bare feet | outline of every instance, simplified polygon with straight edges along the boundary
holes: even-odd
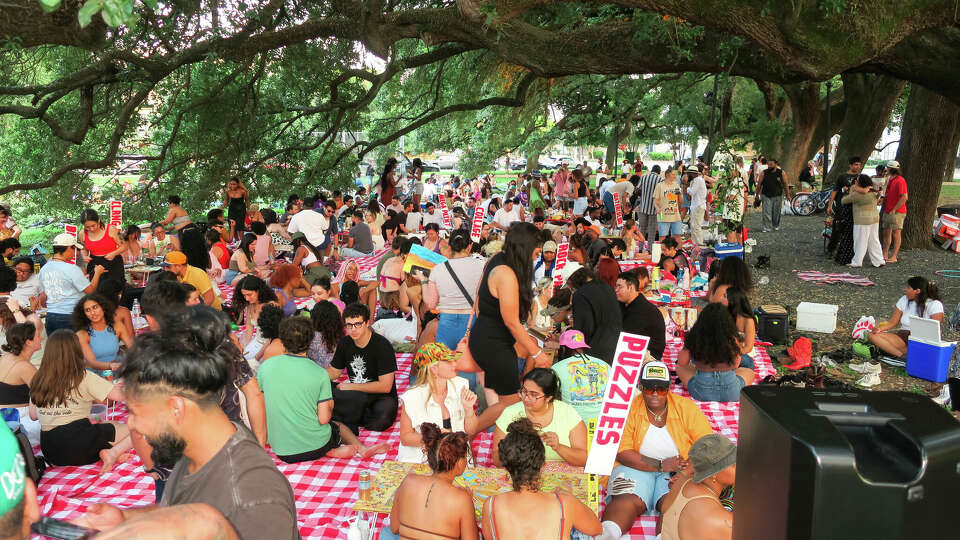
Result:
[[[358,453],[362,459],[366,459],[378,454],[384,454],[388,452],[391,447],[389,443],[382,443],[369,447],[359,452]]]
[[[326,455],[328,457],[340,458],[344,458],[348,459],[352,457],[358,453],[357,448],[353,445],[342,445],[335,449],[329,451]]]
[[[100,474],[103,474],[112,470],[117,465],[126,462],[130,457],[129,453],[123,451],[119,452],[113,448],[109,449],[99,451],[99,456],[103,462],[100,470]]]

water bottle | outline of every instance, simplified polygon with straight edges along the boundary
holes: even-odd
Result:
[[[697,275],[699,275],[701,271],[701,267],[699,259],[694,261],[694,266],[696,274]]]
[[[138,299],[134,299],[131,311],[131,315],[133,319],[138,319],[141,315],[141,309],[140,304]]]

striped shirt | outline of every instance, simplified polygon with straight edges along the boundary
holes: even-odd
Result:
[[[656,173],[651,172],[642,176],[637,185],[635,192],[636,198],[634,206],[635,211],[639,213],[651,215],[656,213],[653,198],[654,190],[657,184],[664,179]]]

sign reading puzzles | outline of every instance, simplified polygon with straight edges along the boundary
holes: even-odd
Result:
[[[562,271],[565,267],[568,258],[569,246],[569,242],[562,242],[557,249],[556,258],[554,268],[552,273],[554,282],[553,285],[553,289],[554,293],[563,286],[563,282]]]
[[[623,226],[623,212],[620,194],[618,193],[613,193],[612,196],[613,196],[615,212],[616,220],[616,227],[619,228]]]
[[[110,210],[110,220],[109,224],[115,227],[119,232],[122,227],[122,218],[123,202],[114,200],[110,202],[109,206]]]
[[[585,472],[590,474],[609,475],[613,469],[634,394],[641,375],[643,362],[649,343],[649,337],[621,332],[616,350],[614,361],[608,380],[600,413],[585,467]]]

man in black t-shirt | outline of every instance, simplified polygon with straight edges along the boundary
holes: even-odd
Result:
[[[617,279],[614,292],[621,306],[622,320],[622,331],[645,336],[650,338],[648,350],[655,359],[660,360],[665,348],[665,322],[660,310],[645,298],[640,292],[641,288],[639,278],[635,272],[627,271],[620,274]]]
[[[775,230],[779,230],[782,211],[783,197],[790,199],[789,184],[785,173],[780,167],[779,161],[775,159],[768,159],[768,168],[761,173],[757,189],[760,194],[762,205],[762,231],[767,232],[770,228],[768,224]]]
[[[393,425],[398,411],[398,396],[395,382],[396,358],[389,340],[371,330],[369,309],[364,304],[351,304],[345,308],[343,314],[347,335],[339,343],[330,365],[327,369],[331,381],[337,381],[345,368],[349,379],[335,386],[333,390],[334,407],[333,419],[344,424],[356,434],[361,427],[374,431],[385,431]]]

